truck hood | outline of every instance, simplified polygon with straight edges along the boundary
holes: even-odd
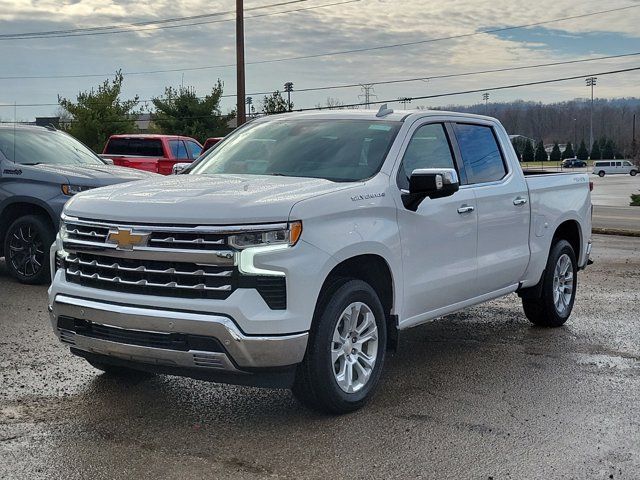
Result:
[[[138,170],[110,165],[90,165],[82,166],[41,164],[30,167],[54,175],[58,175],[66,178],[69,184],[95,187],[99,187],[113,184],[138,180],[146,179],[156,175],[151,173]]]
[[[337,183],[322,179],[251,175],[176,175],[132,184],[107,187],[98,190],[84,192],[72,198],[65,207],[65,214],[72,216],[128,223],[182,224],[193,225],[222,225],[286,221],[293,206],[299,201],[343,189],[354,188],[358,183]]]

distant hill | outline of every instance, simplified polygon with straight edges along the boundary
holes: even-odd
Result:
[[[576,99],[571,101],[547,104],[532,102],[518,101],[499,103],[479,104],[471,106],[450,105],[439,109],[487,115],[496,117],[503,123],[509,134],[521,135],[542,141],[546,144],[557,142],[561,143],[581,141],[589,142],[590,99]],[[633,115],[636,114],[636,138],[640,138],[640,98],[595,99],[594,103],[593,125],[595,139],[605,136],[613,140],[622,151],[629,149],[631,144]]]

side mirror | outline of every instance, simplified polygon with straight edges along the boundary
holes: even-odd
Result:
[[[185,169],[191,165],[191,163],[184,162],[180,162],[173,165],[172,170],[172,174],[177,175],[177,174],[181,174]]]
[[[406,208],[415,212],[424,198],[440,198],[450,196],[459,190],[460,182],[456,170],[449,168],[431,168],[427,169],[417,169],[413,171],[409,180],[409,191],[403,191],[403,201]]]

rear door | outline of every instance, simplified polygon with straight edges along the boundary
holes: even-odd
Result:
[[[454,123],[455,136],[461,153],[468,184],[461,189],[474,191],[477,208],[478,234],[477,255],[478,268],[476,287],[476,296],[495,292],[518,283],[524,274],[530,258],[529,239],[530,213],[528,204],[529,194],[525,179],[520,172],[511,171],[498,137],[498,133],[492,123]]]

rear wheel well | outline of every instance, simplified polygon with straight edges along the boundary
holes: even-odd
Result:
[[[581,252],[581,237],[579,224],[573,220],[569,220],[560,224],[555,233],[553,239],[551,249],[558,240],[567,240],[571,245],[575,253],[576,259],[579,259]]]
[[[385,313],[387,325],[387,346],[394,348],[397,341],[397,326],[395,318],[391,313],[393,306],[393,278],[388,264],[381,256],[373,254],[366,254],[349,258],[340,263],[329,273],[322,286],[316,307],[314,318],[318,317],[318,309],[323,303],[324,296],[331,294],[345,279],[358,279],[367,283],[374,289],[382,304]]]
[[[7,230],[12,223],[17,219],[26,215],[36,215],[44,218],[52,231],[56,231],[52,220],[46,209],[40,206],[31,203],[23,202],[9,204],[0,214],[0,241],[0,245],[4,243],[4,238]]]

